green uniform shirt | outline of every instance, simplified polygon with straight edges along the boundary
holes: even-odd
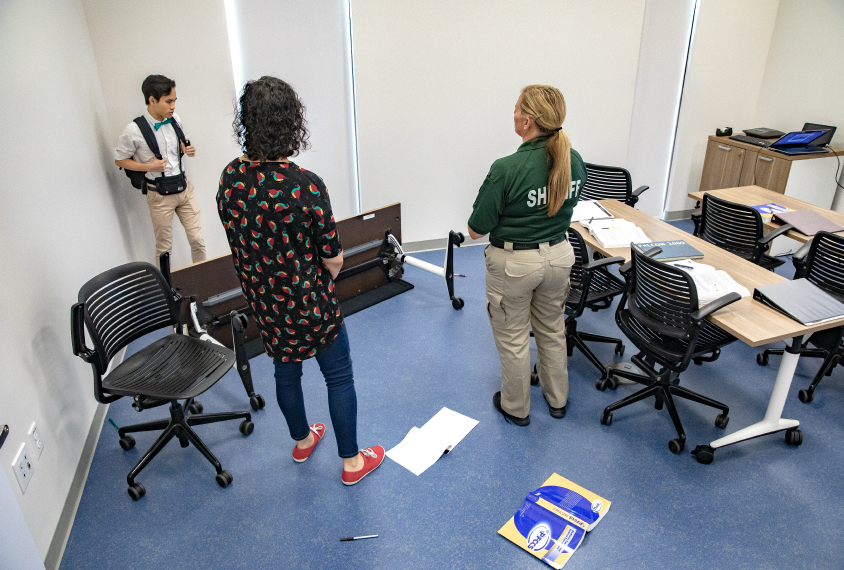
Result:
[[[570,197],[553,217],[547,216],[549,161],[545,147],[548,137],[538,137],[522,144],[514,154],[498,159],[493,163],[473,205],[473,212],[468,221],[469,227],[477,233],[508,242],[519,243],[541,243],[563,235],[570,226],[572,211],[578,200],[581,188],[588,178],[580,154],[571,149],[572,184]]]

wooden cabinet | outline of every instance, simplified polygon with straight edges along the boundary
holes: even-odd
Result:
[[[725,144],[719,141],[710,140],[708,143],[700,187],[700,191],[710,190],[740,186],[741,177],[744,161],[745,149]]]
[[[792,160],[779,157],[771,151],[719,137],[709,137],[699,191],[755,185],[781,193],[785,192]]]

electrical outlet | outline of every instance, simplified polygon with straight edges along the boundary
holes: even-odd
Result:
[[[29,430],[28,434],[34,448],[34,456],[39,460],[44,448],[44,444],[39,431],[35,423],[33,422]]]
[[[26,442],[22,443],[13,463],[12,466],[19,484],[22,493],[25,493],[27,487],[32,477],[34,469],[30,455],[27,449]]]

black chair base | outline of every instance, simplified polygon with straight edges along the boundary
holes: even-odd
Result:
[[[809,348],[805,342],[801,348],[799,354],[801,357],[824,358],[823,362],[808,388],[799,390],[798,397],[801,402],[807,404],[813,401],[813,395],[815,390],[824,376],[830,376],[835,366],[839,364],[844,356],[841,349],[831,352],[827,350],[816,348]],[[768,364],[768,359],[770,355],[783,355],[785,349],[767,349],[757,355],[757,362],[760,366],[764,366]]]
[[[582,333],[577,330],[577,322],[572,316],[566,319],[566,337],[567,353],[568,357],[573,356],[574,347],[577,347],[583,354],[598,370],[602,374],[598,381],[600,382],[608,377],[608,370],[605,364],[603,364],[585,343],[588,342],[598,342],[602,343],[615,344],[614,353],[620,356],[624,354],[625,347],[621,339],[586,333]],[[539,384],[539,380],[537,367],[535,364],[531,376],[531,385],[535,386]],[[530,335],[533,336],[532,330]]]
[[[127,476],[130,497],[137,500],[146,493],[144,487],[135,481],[136,477],[167,444],[173,437],[177,437],[182,447],[187,447],[192,443],[216,469],[217,481],[223,488],[232,481],[231,475],[223,470],[219,461],[194,431],[191,426],[201,425],[237,419],[242,419],[239,429],[241,433],[247,436],[254,430],[250,412],[230,412],[186,415],[184,409],[199,405],[190,398],[185,401],[185,407],[176,400],[171,401],[170,409],[171,419],[164,419],[122,427],[118,431],[121,447],[125,450],[131,449],[135,443],[134,438],[127,434],[142,432],[164,430],[159,437],[130,472]]]
[[[609,426],[612,422],[612,412],[652,396],[656,397],[655,408],[659,410],[666,406],[678,436],[669,442],[669,449],[676,454],[681,453],[685,447],[686,436],[674,402],[674,396],[718,409],[723,412],[716,417],[715,425],[723,430],[729,422],[729,408],[724,404],[687,389],[678,385],[680,375],[664,369],[652,377],[648,375],[642,375],[617,369],[613,369],[608,372],[612,376],[622,376],[647,386],[643,389],[608,406],[604,410],[601,417],[601,424]],[[640,369],[648,371],[645,362],[634,356],[633,361]]]

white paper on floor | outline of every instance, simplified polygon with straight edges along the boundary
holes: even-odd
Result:
[[[421,428],[413,427],[400,443],[388,451],[386,455],[418,476],[437,461],[444,452],[452,450],[479,422],[466,416],[444,407]]]

